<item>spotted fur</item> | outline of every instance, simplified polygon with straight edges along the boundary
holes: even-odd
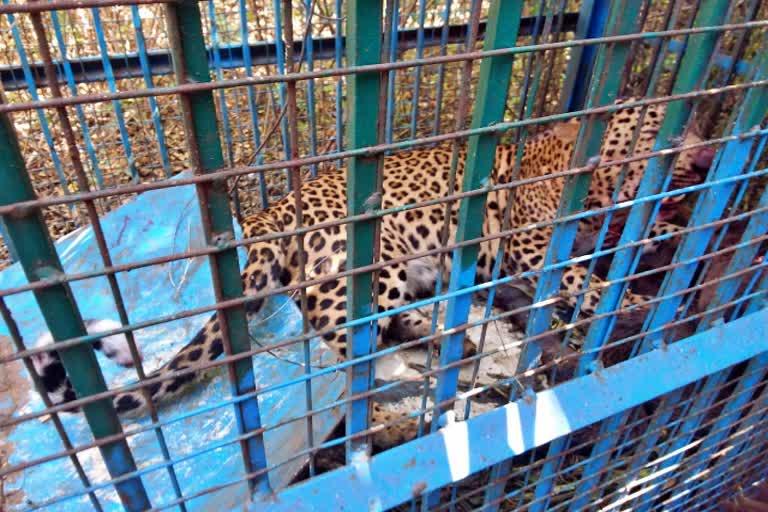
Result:
[[[529,180],[524,185],[488,193],[482,230],[484,236],[500,232],[506,207],[511,201],[511,225],[518,228],[555,218],[564,184],[564,177],[536,180],[570,168],[579,122],[575,121],[558,125],[526,141],[518,176],[515,176],[515,145],[498,146],[490,184],[510,183],[517,178]],[[452,191],[448,190],[452,156],[450,145],[402,152],[384,157],[383,209],[444,197]],[[388,261],[440,247],[445,211],[444,203],[385,215],[380,224],[381,260]],[[246,295],[300,282],[298,243],[293,236],[252,243],[248,248],[248,260],[242,276]],[[501,275],[512,275],[541,268],[552,233],[552,226],[517,231],[504,240],[494,239],[480,244],[477,266],[477,281],[489,280],[500,243],[504,245]],[[408,305],[417,295],[434,288],[438,265],[437,257],[429,256],[409,265],[396,261],[379,272],[378,302],[382,311]],[[345,172],[331,171],[301,185],[302,225],[311,227],[328,221],[346,218],[347,209]],[[344,268],[346,260],[346,226],[321,227],[304,235],[306,271],[307,277],[330,276]],[[308,317],[315,330],[323,331],[346,322],[346,279],[336,279],[306,288]],[[157,376],[218,358],[224,351],[220,324],[214,314],[201,331],[166,364],[150,376]],[[296,229],[296,211],[292,195],[243,220],[243,233],[248,239]],[[638,121],[640,109],[628,108],[611,115],[600,157],[602,163],[627,157]],[[385,340],[397,324],[397,339],[414,339],[429,334],[430,324],[412,311],[379,320],[379,330]],[[596,169],[586,203],[587,208],[610,206],[621,169],[620,164]],[[641,129],[634,154],[641,155],[652,151],[665,110],[662,105],[649,108]],[[166,401],[180,394],[197,379],[194,372],[148,386],[154,402]],[[693,167],[702,160],[700,151],[682,152],[674,169],[673,186],[688,185],[697,179]],[[402,421],[374,436],[374,445],[388,446],[413,436],[414,421]],[[561,288],[571,307],[586,277],[586,269],[576,265],[565,269]],[[630,163],[618,196],[619,202],[633,198],[647,163],[643,160]],[[138,391],[118,394],[113,401],[119,413],[143,413],[146,398]],[[582,314],[592,315],[597,304],[602,281],[593,276],[582,307]],[[323,339],[342,356],[346,355],[347,335],[345,330],[324,333]],[[582,221],[580,241],[597,231],[602,219]],[[395,418],[377,405],[373,408],[372,423],[385,423]],[[459,190],[464,172],[465,151],[460,151],[456,183]],[[630,292],[624,298],[623,306],[645,302],[647,298]],[[451,233],[457,231],[457,206],[450,215]],[[685,144],[700,142],[696,136],[689,135]],[[446,272],[451,272],[450,252],[446,260]],[[670,228],[663,222],[656,226],[656,231]],[[263,302],[257,299],[251,307],[257,310]]]

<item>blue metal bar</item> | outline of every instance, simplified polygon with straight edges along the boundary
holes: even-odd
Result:
[[[273,0],[273,7],[275,27],[276,64],[279,75],[285,75],[285,47],[283,39],[282,24],[282,15],[281,11],[280,0]],[[283,115],[280,122],[282,143],[286,160],[290,160],[291,148],[288,132],[287,116]],[[286,83],[281,81],[278,85],[278,89],[280,105],[280,113],[285,112],[286,106]],[[285,169],[286,181],[286,187],[288,191],[292,191],[292,186],[290,176],[290,169]]]
[[[8,14],[8,21],[20,60],[27,89],[33,101],[39,101],[35,82],[33,78],[19,30],[18,24],[15,22],[15,18],[12,14]],[[44,110],[37,109],[37,113],[43,134],[64,194],[69,195],[69,189],[68,180],[65,174],[62,162],[55,147],[53,139]],[[3,4],[8,5],[9,0],[3,0]]]
[[[243,55],[243,62],[245,66],[246,76],[251,77],[253,76],[251,53],[252,48],[248,43],[248,38],[249,30],[247,20],[247,11],[246,0],[239,0],[238,5],[239,5],[241,48]],[[248,86],[248,101],[251,118],[251,127],[253,131],[253,136],[254,152],[261,147],[261,138],[259,124],[258,108],[256,96],[256,89],[252,86]],[[264,172],[258,173],[260,199],[262,208],[268,207],[268,194]],[[263,165],[263,157],[261,151],[254,156],[256,165]],[[231,56],[231,46],[230,51],[226,54]]]
[[[310,156],[317,156],[317,138],[315,82],[313,78],[306,81],[307,107],[307,114],[309,129],[309,144]],[[307,33],[302,35],[304,42],[301,47],[305,49],[305,57],[308,71],[313,71],[314,67],[313,40],[311,26],[307,24]],[[308,20],[312,15],[311,10],[314,4],[313,0],[304,0],[305,12]],[[310,165],[311,176],[317,176],[318,168],[316,164]]]
[[[336,145],[336,152],[341,153],[344,147],[343,140],[343,77],[339,76],[336,81],[335,116],[336,125],[335,129]],[[334,49],[334,58],[336,68],[342,68],[344,43],[344,39],[342,36],[342,21],[343,17],[342,0],[336,0],[334,13],[336,18],[335,26]],[[338,167],[342,165],[342,159],[337,162]]]
[[[472,127],[488,126],[503,120],[513,61],[512,56],[499,56],[483,60],[480,69]],[[517,31],[522,11],[522,3],[496,0],[491,5],[488,17],[488,28],[484,49],[513,48],[517,41]],[[496,136],[479,135],[470,137],[468,146],[462,190],[467,191],[485,188],[495,161]],[[482,218],[487,193],[461,200],[458,217],[458,225],[455,237],[456,243],[480,237],[483,224],[475,220]],[[477,258],[479,247],[475,245],[458,248],[453,254],[449,291],[454,291],[473,286],[475,281]],[[448,301],[445,318],[445,330],[451,329],[467,322],[472,296],[465,295]],[[435,395],[435,402],[442,402],[456,396],[459,368],[452,368],[438,373]],[[445,337],[440,344],[440,364],[444,367],[462,358],[464,332]],[[432,428],[437,429],[441,421],[432,421]]]
[[[412,139],[416,137],[416,133],[419,113],[419,103],[421,88],[421,83],[422,67],[419,66],[414,69],[414,81],[412,97],[410,127]],[[424,50],[424,29],[426,14],[426,0],[419,0],[419,6],[416,55],[416,59],[422,59]]]
[[[200,9],[197,0],[182,0],[166,6],[166,10],[177,69],[177,82],[192,81],[202,83],[211,81],[209,69],[203,57],[205,52]],[[183,94],[181,100],[190,126],[188,132],[190,153],[195,156],[194,166],[198,174],[214,172],[224,166],[214,99],[212,90]],[[207,245],[214,246],[217,238],[230,239],[233,231],[228,192],[220,187],[198,184],[197,189]],[[239,270],[237,250],[233,248],[211,256],[211,270],[217,302],[243,296],[243,285]],[[223,331],[224,350],[228,354],[248,351],[250,347],[245,308],[241,305],[216,312]],[[246,358],[230,364],[228,368],[233,395],[242,395],[256,392],[251,358]],[[257,395],[236,404],[234,411],[239,433],[261,431],[262,426]],[[245,471],[250,474],[267,466],[263,437],[259,432],[241,443]],[[269,492],[269,482],[265,473],[247,480],[252,491]]]
[[[749,266],[755,258],[759,249],[757,243],[743,247],[735,252],[730,263],[725,272],[726,275]],[[742,280],[736,279],[722,281],[716,290],[714,296],[707,306],[712,309],[729,302],[733,299]],[[761,213],[756,213],[750,220],[739,242],[744,243],[768,231],[768,215]],[[723,316],[723,312],[715,312],[701,320],[698,326],[699,332],[706,329]],[[764,137],[759,141],[750,169],[754,169],[768,138]],[[768,190],[766,188],[754,209],[768,208]],[[750,183],[746,181],[744,185]]]
[[[349,147],[354,148],[363,148],[375,145],[378,141],[380,86],[380,77],[378,72],[356,73],[348,77]],[[347,5],[347,21],[346,30],[348,41],[346,60],[348,66],[355,66],[378,63],[381,57],[382,0],[351,0]],[[374,325],[371,321],[373,276],[372,271],[347,277],[347,319],[366,319],[364,324],[348,329],[351,349],[347,354],[348,359],[371,354],[376,344]],[[380,156],[362,156],[349,159],[347,167],[347,207],[349,215],[356,215],[370,209],[370,199],[377,191]],[[353,222],[347,229],[347,268],[355,268],[373,263],[377,219]],[[350,403],[347,409],[346,429],[347,435],[366,430],[369,424],[369,398],[363,398]],[[373,367],[368,361],[353,366],[347,379],[347,393],[351,396],[368,391],[371,382]],[[370,445],[364,437],[347,443],[347,462],[361,460],[369,453]]]
[[[608,48],[602,47],[598,53],[595,66],[595,79],[590,84],[588,106],[610,104],[618,93],[621,77],[630,49],[630,43],[612,45],[610,59],[608,59]],[[580,127],[571,167],[585,166],[593,155],[599,155],[607,122],[599,118],[591,117]],[[579,223],[574,221],[559,224],[554,227],[544,266],[569,259]],[[561,202],[558,212],[558,218],[581,210],[591,183],[591,172],[565,180]],[[619,35],[636,32],[640,6],[638,2],[626,2],[622,4],[615,4],[611,12],[606,33]],[[538,303],[560,292],[563,269],[544,273],[539,279],[534,301]],[[554,307],[550,306],[531,311],[526,334],[533,337],[545,331],[549,328]],[[540,347],[534,343],[528,343],[523,348],[518,366],[518,372],[523,372],[536,366],[540,357]]]
[[[67,56],[67,50],[57,12],[53,10],[50,14],[53,28],[59,51],[62,59],[56,69],[63,69],[65,78],[71,95],[76,97],[78,92],[71,64]],[[85,144],[92,171],[95,175],[97,184],[99,188],[103,188],[103,178],[95,151],[90,131],[83,109],[82,105],[76,105],[75,110]]]
[[[674,157],[663,157],[651,158],[648,162],[636,195],[636,201],[631,208],[623,229],[618,245],[626,245],[628,241],[640,239],[644,230],[652,223],[654,211],[660,205],[637,200],[662,190],[668,176],[663,170],[669,168]],[[701,82],[707,70],[706,63],[714,48],[718,35],[702,34],[691,40],[690,50],[683,55],[679,74],[673,88],[674,94],[688,92]],[[656,140],[655,151],[665,148],[673,138],[678,136],[682,133],[691,110],[688,102],[679,101],[668,104],[665,118]],[[609,282],[630,274],[640,254],[632,248],[615,253],[607,278]],[[705,0],[694,22],[695,26],[717,25],[722,22],[726,10],[723,2],[716,3],[711,0]],[[590,326],[584,342],[584,349],[596,349],[604,344],[609,332],[610,322],[604,319],[593,322]],[[615,310],[620,303],[624,290],[623,284],[613,284],[603,291],[595,314],[600,314]],[[579,371],[589,371],[596,358],[594,354],[590,356],[586,355],[579,360]]]
[[[768,321],[768,311],[762,311],[715,328],[710,333],[694,335],[663,350],[655,350],[591,375],[584,376],[457,424],[450,425],[440,431],[401,445],[365,461],[320,475],[313,479],[277,492],[275,496],[261,498],[251,505],[251,510],[285,511],[302,511],[335,509],[368,510],[372,503],[377,510],[390,508],[411,499],[413,490],[432,491],[577,430],[610,417],[767,351],[768,339],[759,331]],[[722,339],[733,340],[727,352],[722,350]],[[428,453],[430,457],[418,457],[418,453]]]
[[[101,19],[99,9],[92,7],[91,12],[93,18],[95,30],[100,51],[102,64],[109,90],[112,94],[117,91],[114,74],[112,69]],[[112,102],[121,138],[121,142],[124,149],[129,171],[134,181],[138,181],[140,177],[136,168],[131,146],[130,139],[125,122],[122,106],[119,100],[113,100]]]
[[[581,48],[572,48],[571,56],[565,76],[566,78],[561,93],[562,108],[559,110],[567,112],[581,109],[585,103],[587,96],[589,80],[586,78],[594,76],[592,71],[597,49],[593,46],[588,46]],[[576,40],[601,37],[604,33],[610,7],[610,2],[606,0],[583,0],[580,6],[579,17],[574,36]],[[640,7],[639,2],[634,2],[637,11]]]
[[[720,155],[707,179],[721,179],[739,175],[744,168],[754,144],[754,139],[730,141],[719,151]],[[700,194],[689,225],[704,224],[720,218],[726,207],[735,185],[725,184],[708,189]],[[733,135],[750,132],[763,120],[768,99],[768,88],[758,87],[747,91],[739,113],[732,130]],[[714,230],[710,228],[690,233],[684,237],[677,249],[673,262],[677,262],[699,256],[704,253]],[[659,294],[668,294],[687,287],[696,269],[696,265],[684,265],[671,270],[667,275]],[[655,328],[672,320],[682,299],[677,297],[671,297],[654,308],[649,326]],[[757,59],[754,76],[760,78],[768,76],[768,54],[762,52]],[[663,334],[647,336],[643,345],[645,349],[663,341]]]
[[[141,69],[146,88],[154,88],[151,72],[138,6],[131,4],[131,13],[136,37],[139,62]],[[148,99],[152,115],[153,124],[157,139],[158,147],[164,171],[167,178],[171,178],[171,166],[160,113],[156,98],[149,95]],[[51,14],[55,15],[55,11]]]
[[[438,67],[436,86],[436,90],[435,109],[432,134],[437,135],[440,131],[444,87],[445,71],[445,65],[441,63]],[[450,14],[451,10],[452,0],[445,0],[445,5],[443,13],[441,34],[440,39],[440,56],[447,55]]]
[[[393,134],[395,109],[396,108],[395,87],[395,82],[397,70],[388,70],[387,93],[387,99],[385,125],[385,143],[391,143]],[[397,61],[397,44],[399,29],[399,0],[390,0],[394,3],[392,7],[393,13],[393,17],[391,29],[389,54],[389,63]]]
[[[213,63],[217,78],[220,82],[224,79],[223,70],[221,64],[221,55],[218,38],[218,29],[216,19],[216,10],[214,0],[209,0],[208,5],[208,14],[210,26],[211,48],[213,55]],[[226,146],[226,163],[231,166],[234,162],[232,138],[232,131],[229,118],[229,109],[226,102],[225,89],[218,90],[219,102],[219,110],[223,127],[224,139]]]

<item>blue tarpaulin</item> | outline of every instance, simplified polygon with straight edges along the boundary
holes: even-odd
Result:
[[[158,409],[161,423],[201,408],[205,411],[170,423],[162,428],[168,446],[183,493],[187,495],[242,478],[244,470],[239,443],[222,444],[238,435],[232,404],[214,408],[210,405],[232,398],[226,371],[222,369],[180,400]],[[102,224],[114,265],[131,263],[205,246],[194,185],[150,191],[103,217]],[[215,303],[207,257],[197,257],[118,274],[118,280],[131,322],[139,322]],[[48,504],[47,510],[92,510],[88,497],[79,495],[84,488],[68,456],[28,468],[5,485],[7,491],[23,491],[25,502],[16,506],[17,511]],[[147,374],[159,366],[190,340],[210,316],[205,314],[135,331]],[[176,498],[153,430],[127,438],[140,470],[153,467],[141,477],[155,507]],[[249,323],[251,338],[263,346],[302,333],[301,314],[289,297],[275,297]],[[64,448],[51,422],[37,419],[20,424],[6,439],[15,446],[8,463],[14,465],[60,452]],[[288,381],[305,373],[301,344],[254,356],[253,363],[257,388]],[[90,228],[79,229],[55,244],[66,273],[86,272],[104,268]],[[306,411],[304,383],[297,383],[259,396],[262,421],[266,427],[301,415]],[[84,319],[119,319],[105,277],[72,282],[74,296]],[[267,432],[265,436],[269,465],[278,464],[305,447],[306,422],[301,419]],[[7,297],[7,302],[28,347],[47,330],[33,295],[29,292]],[[237,510],[247,497],[247,486],[242,482],[215,493],[204,495],[187,502],[191,510]],[[344,388],[344,374],[334,373],[312,379],[314,408],[319,408],[339,398]],[[110,479],[95,447],[77,454],[94,487]],[[111,387],[137,380],[135,370],[123,368],[97,353],[105,378]],[[64,425],[75,446],[86,444],[94,439],[80,414],[62,414]],[[269,472],[273,489],[286,485],[305,462],[296,458]],[[341,416],[336,408],[314,416],[314,439],[325,438]],[[312,366],[332,365],[335,356],[322,342],[315,338],[311,341]],[[27,282],[18,262],[0,273],[0,288],[16,287]],[[104,485],[95,492],[106,511],[123,509],[111,485]],[[45,408],[39,396],[31,390],[27,401],[18,405],[17,416]],[[149,418],[123,419],[124,430],[129,431],[149,424]],[[245,250],[239,250],[241,265],[245,262]],[[9,335],[6,325],[2,324],[0,334]],[[209,451],[190,457],[203,449]],[[242,236],[236,225],[236,237]]]

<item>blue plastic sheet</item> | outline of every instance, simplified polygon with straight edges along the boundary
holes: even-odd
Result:
[[[232,397],[225,369],[221,369],[183,398],[158,410],[161,421],[172,419],[202,407],[206,411],[162,427],[172,459],[181,461],[174,465],[184,495],[240,479],[245,473],[238,442],[221,446],[238,435],[232,404],[211,409],[211,405]],[[122,264],[205,247],[194,185],[147,192],[101,219],[114,264]],[[118,274],[118,279],[131,322],[139,322],[214,303],[208,258],[200,257]],[[67,456],[28,469],[6,484],[6,491],[22,490],[26,501],[14,510],[44,505],[46,510],[92,510],[88,497],[80,494],[84,488]],[[139,330],[135,336],[143,355],[145,371],[150,372],[169,358],[203,326],[209,313]],[[141,476],[154,507],[176,498],[153,430],[127,439],[140,469],[154,468]],[[249,323],[250,336],[262,346],[301,333],[301,314],[289,297],[275,297]],[[11,466],[59,452],[64,449],[51,421],[35,420],[20,424],[6,439],[16,447],[8,460]],[[301,344],[253,357],[256,387],[262,387],[296,378],[305,373]],[[66,273],[82,272],[104,268],[90,227],[76,231],[55,244]],[[105,277],[72,282],[72,289],[84,319],[119,319]],[[299,383],[259,396],[262,421],[266,427],[305,413],[304,383]],[[266,433],[265,440],[269,465],[279,464],[305,447],[306,421],[298,420]],[[28,347],[47,329],[31,292],[8,297],[7,302]],[[123,510],[113,487],[107,484],[109,477],[96,448],[78,454],[93,486],[104,485],[95,492],[105,510]],[[243,482],[189,501],[190,510],[239,510],[249,491]],[[314,407],[319,408],[339,398],[344,388],[344,374],[335,373],[312,379]],[[75,447],[92,441],[92,436],[81,414],[65,414],[61,417]],[[122,368],[96,352],[109,386],[136,381],[135,370]],[[269,477],[273,488],[283,487],[298,471],[307,459],[296,459],[271,470]],[[314,416],[314,439],[324,439],[340,418],[340,411],[333,409]],[[329,348],[316,338],[311,341],[312,366],[325,366],[335,361]],[[27,283],[18,263],[0,273],[0,287],[7,288]],[[41,398],[31,390],[27,401],[15,412],[19,415],[44,409]],[[149,424],[149,418],[122,419],[125,431]],[[241,265],[245,262],[245,250],[239,250]],[[6,325],[1,325],[0,334],[9,335]],[[187,458],[202,449],[208,452]]]

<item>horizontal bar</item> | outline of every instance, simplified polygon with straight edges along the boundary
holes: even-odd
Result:
[[[505,55],[513,55],[602,44],[617,43],[718,32],[728,32],[738,30],[758,29],[768,26],[768,19],[752,22],[642,33],[523,46],[493,50],[457,53],[457,54],[350,67],[273,75],[262,77],[247,77],[204,83],[189,83],[175,86],[128,90],[114,93],[88,94],[69,98],[53,99],[34,102],[20,102],[0,105],[0,112],[8,113],[28,110],[116,100],[197,92],[208,90],[271,84],[322,78],[345,76],[358,73],[379,72],[482,59]],[[626,102],[621,108],[628,108]]]
[[[756,87],[768,86],[768,79],[675,95],[647,99],[565,113],[518,121],[500,123],[490,126],[456,131],[444,134],[399,142],[368,147],[254,166],[236,166],[212,173],[136,185],[126,185],[118,188],[77,193],[64,196],[22,201],[0,206],[0,215],[20,213],[29,208],[43,208],[55,205],[136,193],[227,179],[249,174],[309,166],[362,155],[370,156],[391,151],[412,149],[488,133],[500,134],[513,129],[534,125],[558,122],[595,114],[609,114],[624,109],[666,104],[672,101],[691,99],[750,89]],[[700,148],[734,140],[760,136],[765,134],[767,130],[731,135],[699,143],[674,147],[641,155],[608,161],[594,166],[571,169],[495,187],[509,187],[587,172],[615,165],[622,165],[663,155],[676,154],[686,150]],[[358,217],[329,222],[345,223]],[[332,224],[315,225],[312,229],[318,229]],[[0,104],[0,114],[4,105]],[[449,199],[460,198],[456,195]],[[442,199],[436,201],[446,202]]]
[[[17,4],[6,4],[0,5],[0,14],[33,13],[71,9],[100,8],[120,6],[164,4],[169,3],[173,3],[177,0],[56,0],[49,2],[28,2]]]
[[[329,472],[254,502],[249,510],[291,511],[336,509],[367,510],[374,504],[377,510],[393,507],[427,491],[435,490],[510,458],[734,365],[768,350],[768,338],[762,335],[762,328],[768,321],[768,309],[683,340],[662,350],[655,350],[593,374],[573,380],[463,422],[451,424],[442,430],[399,446],[365,461]],[[729,351],[722,351],[723,339],[729,340]],[[430,454],[424,458],[417,454]]]
[[[140,268],[167,263],[193,257],[209,255],[229,249],[255,243],[287,237],[333,226],[346,224],[356,219],[352,217],[318,224],[308,228],[232,241],[219,245],[121,265],[115,265],[98,270],[51,277],[41,281],[4,289],[0,289],[0,296],[3,297],[44,288],[61,283],[65,283],[124,272]],[[623,209],[637,202],[646,202],[659,200],[663,198],[707,189],[717,185],[761,177],[768,173],[768,168],[756,172],[648,196],[638,201],[629,201],[607,207],[590,210],[551,220],[502,231],[497,233],[394,259],[388,262],[379,262],[377,267],[365,267],[367,272],[397,263],[409,261],[428,256],[435,256],[463,246],[474,245],[530,230],[534,228],[556,225],[562,222],[584,219]],[[668,233],[644,240],[633,241],[586,255],[575,257],[556,265],[568,265],[611,254],[623,248],[638,248],[655,241],[662,241],[672,237],[699,230],[706,227],[716,227],[729,222],[746,218],[759,213],[764,213],[767,206],[697,226],[683,228],[673,233]],[[364,271],[357,269],[313,279],[276,289],[267,294],[259,294],[260,298],[326,282],[334,278],[350,275]],[[404,211],[471,195],[475,191],[426,202],[430,204],[415,203],[407,208],[397,208],[380,211],[370,216],[381,216],[399,211]],[[555,267],[546,265],[545,267],[512,277],[519,278],[537,274]],[[216,310],[216,305],[189,313],[196,314]],[[518,183],[502,185],[506,188],[517,187]]]
[[[85,83],[102,81],[106,79],[105,69],[101,57],[84,57],[67,61],[73,68],[73,76],[75,83]],[[115,79],[142,78],[144,74],[139,53],[134,52],[125,54],[117,54],[110,56],[109,61]],[[264,66],[277,64],[277,52],[276,43],[271,40],[249,44],[250,66]],[[246,67],[245,48],[241,45],[218,45],[216,49],[220,54],[219,59],[221,69],[238,69]],[[156,76],[172,74],[173,68],[170,50],[154,50],[146,53],[147,61],[151,75]],[[28,86],[21,66],[5,66],[0,66],[0,79],[6,91],[23,90]],[[317,60],[334,60],[336,56],[336,36],[321,38],[313,38],[311,42],[312,59]],[[419,29],[400,29],[397,36],[397,49],[403,51],[416,48]],[[442,26],[423,28],[424,47],[436,47],[442,45]],[[447,43],[456,44],[465,41],[469,27],[465,24],[449,25]],[[34,63],[29,66],[36,87],[46,87],[43,63]],[[520,20],[520,36],[526,36],[532,33],[537,17],[527,17]],[[572,31],[576,25],[578,13],[564,13],[563,32]],[[214,68],[214,48],[208,47],[207,52],[208,66]],[[294,53],[297,57],[303,53],[303,41],[294,41]],[[66,80],[61,61],[55,61],[58,76],[61,81]],[[478,28],[478,36],[481,40],[485,34],[485,22],[481,22]],[[346,37],[341,37],[341,49],[346,48]]]
[[[183,414],[127,431],[123,434],[104,438],[57,453],[43,457],[36,462],[23,463],[13,467],[0,470],[0,477],[10,474],[34,465],[77,453],[121,439],[137,435],[155,428],[165,426],[239,402],[249,397],[241,396],[221,401],[201,407]],[[326,410],[349,403],[358,397],[351,397],[341,399],[309,412],[302,416],[286,419],[262,429],[258,432],[253,432],[239,436],[229,442],[238,442],[249,438],[259,433],[268,431],[302,419],[306,416],[318,414]],[[415,382],[437,374],[442,368],[435,368],[424,372],[419,377],[406,379],[377,387],[363,394],[367,396],[374,396],[378,393],[385,392],[407,382]],[[344,439],[327,442],[296,454],[297,457],[342,443]],[[407,416],[413,417],[428,413],[443,405],[450,405],[451,400],[412,412]],[[463,393],[455,400],[461,400],[488,390],[492,386],[482,386],[469,392]],[[272,391],[296,384],[298,379],[274,385],[265,390],[259,390],[259,393]],[[463,364],[477,358],[492,356],[499,350],[473,356],[459,362]],[[511,377],[497,381],[496,385],[508,385],[517,377]],[[484,320],[469,323],[466,328],[472,328],[487,321]],[[393,352],[396,348],[380,351],[376,356]],[[323,371],[312,374],[311,377],[317,377],[329,372]],[[373,430],[369,429],[354,436],[366,435]],[[270,471],[281,464],[270,466]],[[63,407],[59,406],[51,409],[59,410]],[[720,307],[731,307],[731,303]],[[488,321],[495,321],[499,318],[492,318]],[[40,416],[49,411],[34,415]],[[380,425],[376,428],[380,428],[387,425]],[[157,465],[154,469],[163,468]],[[676,422],[672,422],[667,426],[671,426]],[[13,424],[20,423],[14,420]],[[677,327],[673,324],[670,328]],[[331,371],[337,371],[334,367]],[[703,316],[705,312],[698,315]],[[413,341],[407,344],[412,345]],[[736,299],[740,301],[746,299]]]

